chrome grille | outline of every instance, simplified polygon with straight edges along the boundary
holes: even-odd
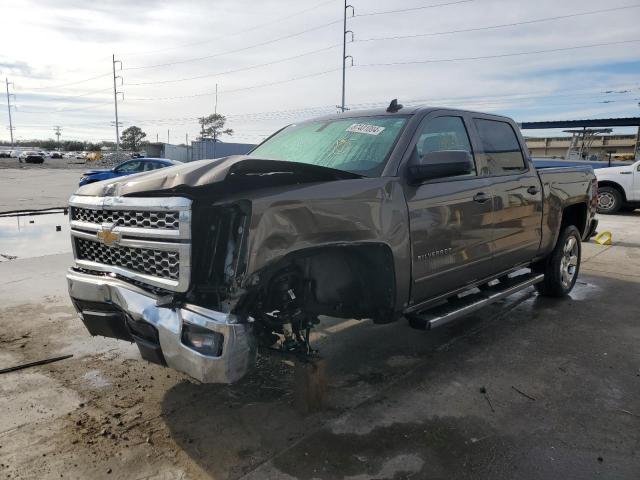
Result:
[[[102,272],[129,279],[136,285],[143,284],[164,290],[184,292],[188,290],[191,270],[191,200],[179,197],[146,198],[73,196],[70,200],[70,220],[76,268]]]
[[[78,221],[97,224],[108,223],[118,226],[127,227],[177,230],[179,227],[179,212],[145,211],[100,210],[95,210],[84,208],[72,207],[71,214],[71,218]]]
[[[179,276],[179,266],[180,260],[178,252],[164,251],[124,247],[108,247],[98,242],[76,238],[78,258],[107,265],[118,266],[136,272],[156,277],[177,280]]]

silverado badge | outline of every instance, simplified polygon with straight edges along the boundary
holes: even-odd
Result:
[[[102,243],[107,246],[112,246],[118,243],[121,238],[121,234],[118,232],[113,232],[114,224],[103,224],[98,231],[96,235],[97,239]]]

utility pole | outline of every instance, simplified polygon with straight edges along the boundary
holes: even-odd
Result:
[[[167,133],[167,143],[170,143],[170,131],[168,128]]]
[[[216,82],[215,89],[215,98],[214,111],[214,115],[217,115],[218,95],[218,85]],[[214,127],[213,138],[213,142],[214,140],[213,147],[213,157],[215,160],[216,156],[216,149],[217,137],[217,133]]]
[[[8,81],[8,77],[5,80],[6,85],[7,105],[8,110],[9,126],[10,135],[11,143],[11,147],[14,147],[13,129],[11,113],[11,106],[9,88],[9,84],[13,85],[13,83]]]
[[[159,143],[159,135],[160,134],[156,133],[156,143]]]
[[[185,136],[185,145],[188,146],[188,133],[186,133]]]
[[[61,126],[54,126],[54,133],[57,137],[57,141],[58,149],[60,148],[60,139],[62,128]]]
[[[343,112],[348,109],[345,104],[346,76],[346,67],[347,59],[351,58],[351,64],[353,67],[353,57],[346,54],[347,35],[351,33],[351,40],[353,43],[354,36],[353,31],[347,29],[347,14],[349,7],[353,17],[355,14],[355,10],[353,6],[347,3],[347,0],[344,1],[343,22],[343,42],[342,65],[342,90],[341,105],[337,107]]]
[[[118,152],[120,147],[119,129],[118,110],[118,94],[124,92],[117,92],[117,80],[119,77],[121,81],[121,85],[123,84],[121,76],[116,76],[116,63],[120,63],[120,70],[122,70],[122,62],[115,59],[115,55],[112,55],[113,79],[114,98],[115,114],[116,143],[116,152]]]

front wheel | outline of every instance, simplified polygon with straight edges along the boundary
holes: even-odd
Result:
[[[534,271],[545,274],[544,280],[536,285],[538,291],[542,296],[559,297],[565,296],[570,293],[574,286],[579,272],[581,257],[581,236],[579,231],[574,225],[569,225],[563,229],[559,236],[557,244],[551,254],[544,260],[533,267]]]

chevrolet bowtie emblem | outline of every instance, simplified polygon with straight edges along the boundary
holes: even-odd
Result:
[[[117,232],[112,232],[113,225],[103,225],[97,233],[96,236],[98,240],[102,243],[107,246],[111,246],[117,244],[121,238],[121,234]]]

